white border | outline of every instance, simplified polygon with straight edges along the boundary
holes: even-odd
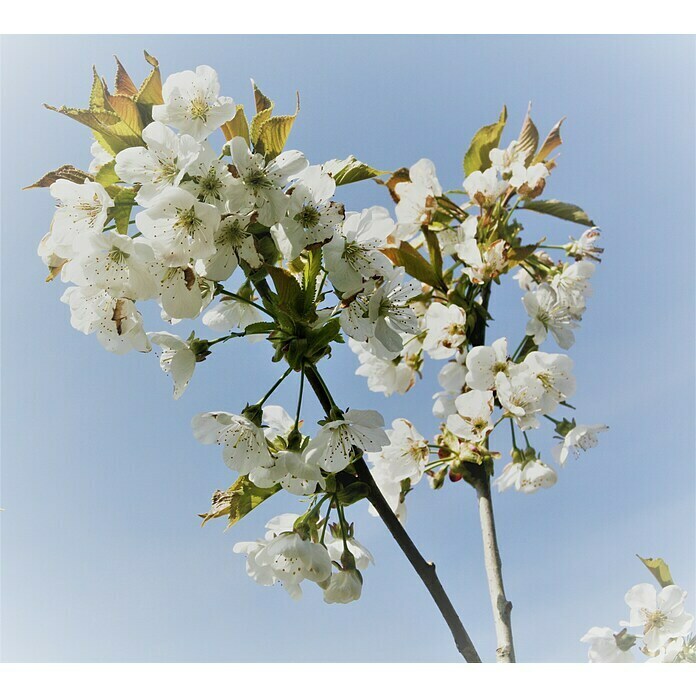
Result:
[[[620,34],[635,33],[658,34],[694,34],[696,23],[683,0],[662,0],[657,6],[644,0],[586,0],[579,2],[556,0],[535,0],[529,3],[518,0],[455,0],[432,4],[403,0],[399,3],[373,0],[266,0],[262,3],[213,0],[188,8],[181,2],[118,0],[103,3],[96,0],[37,0],[23,5],[11,4],[3,9],[2,33],[10,34],[117,34],[210,34],[223,27],[228,33],[249,34],[261,33],[282,34],[379,34],[440,33],[491,34]]]

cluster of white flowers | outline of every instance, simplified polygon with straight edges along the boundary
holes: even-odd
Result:
[[[328,604],[358,600],[371,554],[356,540],[345,510],[363,498],[389,515],[371,479],[401,521],[406,520],[405,496],[422,479],[439,489],[445,479],[473,481],[482,471],[491,477],[497,453],[489,449],[489,437],[504,419],[512,425],[512,459],[496,480],[499,491],[512,487],[527,494],[556,483],[556,473],[541,461],[526,435],[546,418],[555,423],[559,464],[596,444],[601,425],[585,426],[550,415],[576,391],[570,357],[537,350],[549,332],[567,350],[585,308],[591,274],[601,252],[596,227],[564,245],[523,244],[514,211],[529,206],[552,215],[561,203],[537,201],[555,164],[547,156],[561,139],[550,135],[539,152],[529,133],[502,149],[474,141],[465,159],[464,200],[457,204],[439,182],[433,163],[425,158],[382,181],[395,202],[394,216],[380,205],[353,212],[334,199],[338,186],[382,174],[353,158],[311,165],[301,151],[283,149],[295,116],[272,116],[274,105],[254,84],[255,115],[249,123],[242,106],[222,94],[217,72],[207,66],[174,74],[161,83],[157,61],[145,54],[154,70],[138,90],[120,66],[114,95],[98,77],[93,84],[89,110],[59,110],[92,128],[95,139],[87,172],[65,165],[34,184],[49,187],[58,207],[38,252],[53,277],[69,284],[61,299],[69,306],[72,325],[117,354],[160,347],[160,368],[172,378],[177,400],[191,383],[196,366],[222,344],[236,337],[269,342],[288,369],[263,397],[236,413],[217,411],[198,414],[191,424],[200,443],[221,445],[223,462],[239,477],[226,491],[217,491],[205,520],[226,515],[231,525],[277,491],[287,491],[308,506],[303,514],[283,514],[268,522],[263,540],[237,543],[233,551],[246,554],[248,574],[261,585],[280,584],[296,599],[305,579],[320,586]],[[432,412],[443,422],[432,442],[401,417],[385,433],[383,417],[374,410],[339,409],[315,366],[344,337],[361,363],[357,370],[376,393],[403,394],[413,387],[427,359],[442,361]],[[490,288],[516,266],[529,319],[524,340],[511,355],[505,337],[485,346]],[[220,337],[180,336],[168,331],[146,331],[137,303],[153,299],[168,326],[197,318]],[[305,383],[311,384],[327,415],[314,434],[306,434],[301,416]],[[293,373],[300,375],[296,415],[266,403],[280,383]],[[555,264],[546,249],[561,249],[571,262]],[[516,446],[515,431],[525,438],[526,448]]]
[[[551,417],[560,404],[566,406],[576,390],[572,360],[566,355],[537,350],[549,332],[563,350],[570,347],[590,293],[589,281],[602,251],[596,244],[600,232],[594,226],[566,245],[522,245],[512,212],[542,194],[554,163],[535,161],[533,148],[519,140],[489,152],[489,167],[471,172],[462,184],[469,201],[456,206],[445,197],[432,162],[420,159],[393,187],[397,225],[395,236],[413,250],[427,246],[433,263],[439,263],[431,248],[434,237],[442,257],[454,260],[449,270],[439,261],[446,292],[439,285],[410,299],[415,318],[399,352],[374,349],[367,341],[350,343],[361,364],[356,373],[366,377],[369,389],[387,395],[402,394],[413,387],[426,359],[449,361],[439,370],[438,381],[442,389],[434,395],[433,414],[443,422],[440,434],[432,442],[424,441],[423,467],[413,474],[383,463],[394,457],[394,442],[375,457],[373,473],[388,500],[401,517],[405,516],[404,497],[426,468],[435,487],[442,485],[446,471],[453,482],[465,477],[471,464],[481,464],[500,456],[488,448],[488,437],[503,420],[510,420],[513,440],[512,457],[495,482],[500,492],[511,488],[529,494],[556,484],[557,472],[542,461],[528,440],[528,430],[540,428],[542,417],[553,422],[560,442],[552,452],[559,465],[597,444],[597,433],[607,429],[605,425],[576,425],[576,421]],[[487,345],[473,344],[473,327],[487,316],[487,303],[481,290],[517,267],[515,277],[525,292],[523,303],[529,315],[525,338],[514,352],[510,354],[506,337]],[[555,263],[545,248],[562,250],[572,261]],[[518,448],[515,429],[527,444]],[[389,436],[402,443],[397,427]]]
[[[629,619],[620,623],[623,629],[614,631],[609,627],[592,627],[580,640],[589,645],[588,660],[593,663],[629,663],[635,661],[634,646],[638,645],[640,653],[647,657],[647,663],[696,662],[696,639],[688,636],[695,618],[685,611],[684,605],[687,593],[675,584],[665,584],[658,590],[652,583],[641,583],[631,588],[624,597],[629,609]]]

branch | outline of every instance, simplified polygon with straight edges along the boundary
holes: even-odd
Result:
[[[360,480],[368,484],[372,493],[367,498],[374,507],[397,543],[430,593],[453,635],[457,648],[467,662],[482,662],[469,636],[439,580],[433,563],[428,562],[424,559],[390,507],[373,478],[362,456],[354,465]],[[305,375],[327,415],[330,413],[333,403],[332,398],[314,365],[305,367]]]
[[[502,565],[497,539],[491,494],[490,477],[483,467],[479,467],[471,483],[477,492],[483,546],[484,562],[487,578],[497,640],[497,661],[503,663],[514,663],[515,658],[511,621],[512,603],[507,600],[503,584]],[[472,347],[485,345],[486,321],[482,316],[476,323],[471,334],[470,341]],[[487,310],[491,292],[491,282],[484,286],[482,293],[482,306]]]
[[[515,657],[511,621],[512,603],[506,599],[502,574],[502,564],[497,540],[491,494],[490,477],[486,475],[478,479],[474,486],[477,494],[483,545],[484,561],[493,613],[497,642],[496,654],[498,663],[515,663]]]

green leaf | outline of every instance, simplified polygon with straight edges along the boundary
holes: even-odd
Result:
[[[83,184],[86,179],[91,181],[94,178],[89,174],[76,168],[72,165],[63,165],[57,169],[47,173],[34,183],[23,188],[25,189],[49,187],[59,179],[65,179],[74,183]]]
[[[246,326],[244,329],[246,335],[264,334],[275,330],[276,326],[275,322],[265,322],[255,322]]]
[[[398,248],[391,247],[381,250],[395,265],[403,267],[408,275],[432,287],[440,289],[445,293],[447,289],[442,280],[428,261],[407,242],[402,241]]]
[[[332,162],[331,173],[335,181],[337,186],[354,183],[365,180],[371,179],[387,172],[383,170],[378,170],[358,160],[352,154],[349,157],[343,160]]]
[[[107,103],[105,86],[103,80],[98,74],[95,66],[93,66],[93,82],[89,102],[90,109],[105,109]]]
[[[125,188],[121,187],[115,195],[111,194],[115,204],[110,214],[116,226],[117,230],[120,234],[127,234],[130,220],[131,211],[135,201],[136,190],[132,188]]]
[[[442,277],[443,260],[439,242],[435,233],[427,227],[423,227],[423,231],[428,248],[430,260],[431,264],[442,284],[444,284]]]
[[[234,525],[256,507],[281,489],[281,485],[277,484],[271,488],[261,488],[252,483],[246,475],[238,478],[232,486],[225,491],[214,491],[211,509],[206,513],[198,515],[203,519],[202,525],[212,519],[228,516],[228,528]]]
[[[476,133],[464,158],[463,164],[465,177],[475,171],[482,171],[486,169],[490,166],[490,151],[499,145],[500,139],[507,120],[507,108],[504,106],[497,122],[483,127]]]
[[[258,138],[256,144],[256,150],[265,155],[266,160],[271,160],[278,156],[283,150],[289,136],[297,114],[297,111],[294,115],[273,116],[264,121],[260,128]]]
[[[115,172],[115,159],[101,166],[99,170],[94,177],[95,181],[99,183],[106,188],[121,181],[119,177]]]
[[[536,127],[531,118],[531,101],[519,136],[518,135],[516,151],[525,153],[525,166],[529,166],[533,159],[537,149],[539,140],[539,135]]]
[[[284,269],[276,266],[269,266],[268,272],[272,279],[278,296],[278,307],[291,316],[297,318],[301,318],[304,313],[304,293],[300,285],[294,276]]]
[[[583,210],[577,205],[566,203],[553,199],[548,200],[536,200],[528,201],[523,204],[522,209],[529,210],[548,215],[564,220],[591,227],[596,225]]]
[[[675,584],[668,565],[662,558],[644,558],[638,555],[637,556],[648,569],[663,588]]]
[[[533,163],[538,163],[543,162],[554,149],[562,144],[562,141],[560,133],[560,129],[565,117],[564,117],[552,128],[545,140],[536,156],[534,158]]]
[[[249,125],[242,105],[237,105],[235,115],[232,119],[221,126],[222,131],[225,138],[228,142],[233,138],[237,136],[243,137],[249,147],[251,144],[249,130]]]

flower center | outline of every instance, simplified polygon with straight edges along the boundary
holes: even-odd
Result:
[[[200,120],[206,123],[210,107],[208,103],[201,97],[196,97],[190,102],[189,109],[191,117],[195,120]]]
[[[182,210],[177,210],[178,217],[174,225],[175,228],[183,228],[187,234],[193,237],[202,224],[202,222],[196,215],[195,207],[192,205],[190,209]]]
[[[321,217],[319,212],[316,207],[306,204],[294,218],[297,222],[301,224],[304,229],[311,229],[317,225]]]
[[[645,620],[645,624],[644,629],[646,633],[651,630],[661,628],[666,624],[668,619],[667,615],[659,610],[652,612],[642,609]]]
[[[129,254],[125,252],[117,247],[113,247],[108,254],[108,258],[112,261],[118,264],[122,264],[129,258]]]

